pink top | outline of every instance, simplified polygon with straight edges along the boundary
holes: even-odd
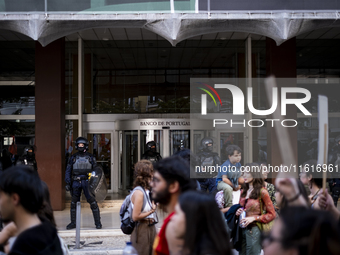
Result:
[[[259,219],[256,217],[256,221],[258,221],[262,223],[268,223],[275,219],[275,212],[273,204],[271,200],[268,192],[266,188],[262,188],[260,193],[261,195],[261,199],[263,204],[263,208],[266,212],[265,214],[261,215],[260,206],[260,200],[258,199],[250,199],[249,197],[245,206],[246,197],[241,197],[240,200],[240,205],[245,208],[246,212],[246,216],[248,217],[252,216],[259,216]]]

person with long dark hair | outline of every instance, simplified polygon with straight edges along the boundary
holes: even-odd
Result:
[[[198,255],[208,254],[215,255],[220,254],[227,255],[231,254],[231,249],[227,232],[220,212],[213,196],[206,193],[195,191],[189,191],[180,195],[178,202],[175,207],[175,213],[170,222],[173,224],[174,235],[178,238],[184,240],[183,247],[181,253],[183,254]]]
[[[261,234],[259,226],[263,223],[264,224],[269,223],[275,219],[275,212],[273,204],[265,187],[263,178],[259,164],[253,163],[249,163],[245,165],[243,178],[245,183],[241,194],[240,205],[245,209],[239,208],[236,213],[238,217],[244,210],[246,213],[246,217],[240,221],[242,227],[241,240],[241,246],[240,255],[257,255],[261,253],[260,234]],[[261,212],[261,208],[266,209],[266,213]]]
[[[288,254],[301,255],[316,255],[323,254],[332,255],[339,254],[340,246],[339,234],[336,228],[337,225],[330,213],[318,210],[312,210],[306,207],[298,206],[289,206],[283,209],[278,220],[276,220],[271,233],[263,236],[262,241],[265,255],[284,255]]]

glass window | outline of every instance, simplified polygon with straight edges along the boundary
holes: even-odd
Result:
[[[111,134],[89,134],[88,133],[87,138],[89,142],[89,152],[93,154],[96,158],[97,162],[102,168],[104,172],[107,184],[109,189],[111,188],[111,150],[112,152],[111,145]]]
[[[22,155],[26,146],[30,145],[35,146],[35,120],[0,120],[0,139],[1,143],[0,148],[1,151],[6,150],[10,153],[11,157],[13,163],[15,163],[18,158]],[[38,148],[34,149],[37,151]]]
[[[244,60],[244,40],[188,40],[181,42],[174,47],[168,42],[161,39],[157,41],[146,40],[85,41],[85,56],[84,71],[88,76],[84,78],[85,113],[190,113],[190,78],[197,77],[242,77],[244,71],[238,72],[239,61]],[[114,34],[110,29],[106,29],[106,33]]]
[[[65,114],[78,114],[78,45],[77,41],[72,42],[68,40],[65,44]]]
[[[0,56],[1,59],[0,64],[0,115],[35,115],[35,42],[33,41],[0,41],[0,49],[1,47]],[[6,32],[1,29],[1,34],[6,34]]]
[[[65,120],[65,148],[66,162],[68,162],[67,159],[69,156],[77,152],[75,149],[75,145],[74,143],[78,136],[78,120]]]
[[[161,130],[141,130],[141,137],[140,135],[141,141],[140,145],[141,149],[141,158],[147,149],[146,147],[146,143],[150,141],[154,141],[156,144],[156,151],[159,152],[162,157],[163,157],[163,143],[162,145],[163,137],[163,131]]]
[[[124,189],[128,189],[132,188],[134,179],[134,165],[138,160],[138,131],[124,131],[122,136],[123,142],[123,150],[121,163],[122,171],[122,176],[121,174],[123,181],[125,178],[125,185],[122,186],[126,188]]]
[[[184,130],[170,130],[170,156],[174,154],[182,149],[190,149],[190,131]]]
[[[228,157],[225,152],[226,147],[230,145],[236,145],[240,147],[242,151],[241,163],[241,165],[244,165],[244,159],[243,161],[244,155],[244,144],[243,133],[225,132],[221,132],[220,135],[220,146],[221,150],[220,155],[221,159],[221,163],[224,163],[227,159],[228,161]]]

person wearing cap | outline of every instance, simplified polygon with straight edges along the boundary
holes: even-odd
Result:
[[[87,152],[89,143],[87,139],[83,137],[77,137],[75,144],[75,148],[79,151],[72,155],[69,159],[65,174],[66,190],[71,192],[72,197],[71,202],[70,217],[71,215],[71,223],[67,225],[66,229],[72,229],[76,227],[76,204],[80,199],[82,191],[83,191],[88,203],[89,203],[93,214],[95,225],[97,229],[101,229],[102,225],[100,219],[100,213],[98,205],[94,194],[90,191],[89,186],[89,175],[96,166],[97,165],[96,160],[93,154]]]

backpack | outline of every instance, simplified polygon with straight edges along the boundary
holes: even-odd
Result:
[[[143,192],[144,196],[143,203],[142,211],[143,210],[147,202],[147,196],[145,191],[142,187],[138,186],[131,191],[129,195],[127,195],[120,209],[120,211],[121,229],[124,234],[130,235],[133,231],[135,226],[135,222],[132,219],[132,210],[131,196],[135,190],[139,190]]]

